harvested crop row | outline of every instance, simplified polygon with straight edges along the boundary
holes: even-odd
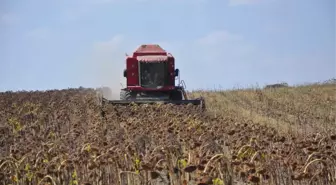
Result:
[[[229,115],[222,117],[215,117],[192,106],[154,105],[111,106],[99,107],[96,102],[95,91],[88,89],[70,89],[61,91],[0,93],[0,124],[1,128],[0,147],[0,180],[8,184],[16,182],[20,184],[37,184],[42,181],[58,184],[137,184],[149,182],[153,184],[202,184],[217,183],[234,184],[238,181],[253,182],[264,182],[268,184],[281,184],[291,181],[304,183],[313,182],[327,184],[335,180],[335,174],[336,148],[335,135],[326,135],[316,134],[311,137],[305,138],[279,135],[277,130],[256,124],[247,120],[239,120]]]

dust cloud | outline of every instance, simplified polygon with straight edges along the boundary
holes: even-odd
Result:
[[[126,50],[125,44],[121,36],[117,36],[106,42],[99,42],[95,43],[93,47],[93,51],[90,56],[87,60],[87,65],[85,66],[87,73],[86,79],[88,79],[90,84],[93,88],[103,88],[104,96],[108,99],[120,99],[120,90],[126,85],[126,80],[123,76],[123,71],[126,67],[126,57],[125,53],[128,52],[129,54],[129,50]],[[111,92],[106,91],[106,87],[110,88]]]

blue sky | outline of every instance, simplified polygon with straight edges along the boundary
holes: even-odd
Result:
[[[176,64],[181,72],[181,78],[185,80],[189,90],[195,89],[220,87],[224,88],[245,87],[258,84],[262,86],[268,83],[287,82],[291,84],[320,81],[336,77],[335,70],[335,0],[329,0],[139,0],[0,0],[0,91],[11,90],[33,90],[54,89],[83,86],[92,87],[107,85],[113,88],[114,92],[121,88],[120,83],[126,82],[121,73],[125,66],[125,53],[131,54],[141,43],[157,43],[176,57]]]

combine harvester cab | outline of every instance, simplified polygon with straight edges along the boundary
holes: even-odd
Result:
[[[123,75],[126,79],[126,88],[121,89],[120,96],[120,100],[108,100],[102,97],[103,103],[108,103],[116,105],[128,105],[132,103],[138,104],[167,103],[182,105],[180,104],[192,104],[205,108],[204,100],[202,97],[197,99],[188,99],[185,89],[186,87],[184,81],[180,81],[179,69],[175,68],[175,58],[164,50],[158,45],[141,45],[133,54],[132,56],[127,56],[126,61],[126,68],[123,73]],[[176,86],[175,81],[178,77],[178,83]]]

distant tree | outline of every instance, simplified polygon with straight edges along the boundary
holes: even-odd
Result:
[[[288,87],[288,83],[284,82],[285,83],[280,83],[267,85],[266,84],[265,89],[273,88]]]
[[[330,84],[336,84],[336,78],[332,78],[328,80],[323,83]]]

